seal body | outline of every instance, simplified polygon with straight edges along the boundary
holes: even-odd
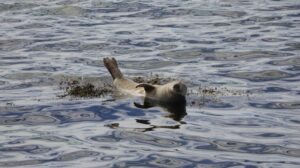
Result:
[[[121,77],[123,78],[118,78],[114,79],[113,83],[119,91],[124,92],[122,93],[128,94],[134,96],[138,96],[145,97],[146,94],[144,88],[137,88],[137,84],[138,86],[139,84],[129,79],[125,78]]]
[[[184,84],[180,81],[175,81],[162,85],[153,85],[145,83],[137,83],[125,77],[124,76],[121,72],[115,59],[116,58],[103,58],[103,63],[110,73],[113,79],[113,82],[117,89],[124,93],[129,94],[135,96],[140,96],[144,97],[148,99],[152,99],[157,101],[170,102],[180,102],[184,101],[185,104],[185,96],[187,92],[187,88],[185,84]]]

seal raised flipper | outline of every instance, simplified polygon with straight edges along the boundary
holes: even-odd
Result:
[[[115,58],[104,58],[103,61],[104,64],[106,68],[107,68],[111,75],[113,79],[118,78],[122,78],[123,76],[123,75],[118,67],[117,60],[116,62]]]
[[[112,76],[114,85],[116,86],[118,90],[122,92],[130,95],[139,96],[145,96],[145,90],[142,88],[137,88],[135,87],[139,84],[125,77],[124,76],[120,70],[118,66],[118,64],[115,58],[105,58],[104,57],[103,62],[105,66],[108,70],[111,75]]]

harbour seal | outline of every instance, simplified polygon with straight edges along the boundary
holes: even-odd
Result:
[[[155,102],[172,103],[186,103],[186,101],[185,97],[187,92],[187,88],[185,84],[180,81],[175,81],[162,85],[153,85],[145,83],[137,83],[125,77],[120,70],[118,66],[118,64],[115,58],[105,58],[104,57],[103,62],[106,68],[107,68],[113,79],[113,83],[116,87],[119,90],[124,93],[129,94],[134,96],[138,96],[145,97],[147,101],[152,100]],[[158,103],[153,103],[156,104]]]

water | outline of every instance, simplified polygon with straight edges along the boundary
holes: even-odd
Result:
[[[6,1],[0,0],[0,116],[0,167],[139,167],[299,167],[300,163],[300,75],[300,17],[300,4],[298,0],[225,0],[204,0],[198,1],[188,0],[142,1],[76,0]],[[112,100],[110,96],[95,98],[59,98],[64,91],[60,89],[59,82],[66,77],[77,77],[101,82],[109,76],[101,61],[104,56],[114,56],[119,62],[124,73],[130,76],[144,76],[155,74],[184,80],[189,87],[187,113],[176,119],[159,107],[144,109],[136,108],[133,102],[138,100],[131,98]],[[197,93],[199,86],[218,89],[214,96]]]

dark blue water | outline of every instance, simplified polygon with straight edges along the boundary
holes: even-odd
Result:
[[[168,167],[300,167],[300,161],[300,29],[300,2],[296,0],[212,0],[144,1],[76,0],[0,1],[0,167]],[[136,98],[116,98],[110,95],[96,98],[88,98],[60,97],[65,91],[59,87],[61,81],[75,78],[101,85],[105,81],[110,83],[108,71],[103,67],[102,58],[113,55],[119,62],[121,68],[129,77],[159,75],[163,77],[183,80],[189,87],[187,114],[171,115],[163,109],[158,107],[143,109],[135,107]]]

